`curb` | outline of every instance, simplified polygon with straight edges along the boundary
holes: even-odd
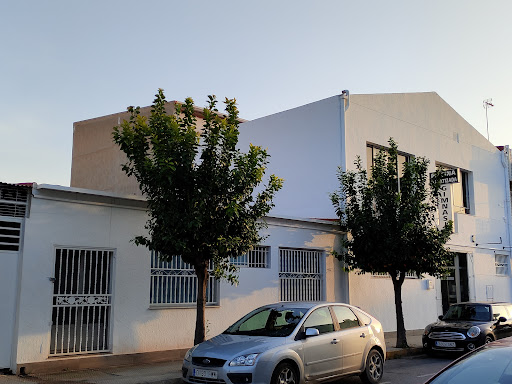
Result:
[[[387,351],[386,354],[386,360],[397,359],[404,357],[411,356],[419,355],[424,353],[423,348],[419,347],[409,347],[411,348],[395,349],[397,350]]]

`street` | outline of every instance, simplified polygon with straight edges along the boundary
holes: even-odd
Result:
[[[429,357],[424,355],[391,360],[386,361],[383,378],[380,384],[422,384],[432,376],[448,364],[453,360],[445,357]],[[349,378],[337,381],[336,384],[350,384],[361,383],[360,379],[356,377]]]

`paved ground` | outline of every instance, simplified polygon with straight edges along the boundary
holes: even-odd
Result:
[[[0,375],[0,384],[16,383],[59,384],[74,384],[78,383],[83,384],[181,384],[181,361],[104,369],[96,370],[92,369],[80,371],[75,371],[46,374],[41,374],[21,377],[10,375]],[[393,348],[397,340],[391,335],[386,335],[386,343],[388,351],[387,357],[391,361],[386,364],[386,372],[390,372],[389,378],[392,377],[395,364],[400,367],[400,363],[391,363],[392,359],[408,356],[412,356],[421,353],[421,335],[417,332],[408,336],[409,349],[401,349]],[[358,378],[352,379],[340,380],[340,384],[345,383],[360,382]],[[387,383],[387,373],[382,384]],[[399,380],[392,383],[402,384]],[[398,369],[403,371],[402,367]]]

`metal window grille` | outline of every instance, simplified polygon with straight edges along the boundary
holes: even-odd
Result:
[[[374,277],[379,277],[388,278],[390,277],[389,273],[385,272],[373,272],[372,275]],[[415,272],[411,271],[407,272],[406,273],[406,278],[413,279],[418,278]]]
[[[0,216],[14,217],[18,218],[22,218],[26,217],[29,194],[29,189],[25,187],[3,184],[0,183]]]
[[[270,247],[264,246],[256,246],[244,255],[237,257],[231,258],[230,261],[233,264],[241,267],[254,268],[269,268],[269,253]]]
[[[323,273],[324,259],[324,251],[282,248],[279,250],[280,260],[280,270],[279,274],[280,286],[280,301],[319,301],[323,300],[324,294],[324,277]]]
[[[496,254],[495,257],[495,261],[496,275],[507,276],[509,268],[508,257],[507,255],[502,255]]]
[[[197,298],[198,280],[192,265],[184,262],[180,256],[172,256],[169,261],[161,261],[157,252],[151,252],[150,306],[155,307],[163,307],[188,305],[192,306],[197,303]],[[219,295],[219,285],[217,280],[210,274],[208,279],[206,293],[206,305],[218,305]],[[209,270],[213,270],[213,263],[210,263]]]
[[[19,251],[20,244],[21,228],[21,222],[11,221],[0,221],[0,251]]]
[[[111,289],[111,267],[113,256],[113,250],[58,248],[56,254],[50,351],[50,355],[71,355],[88,353],[111,352],[110,334],[111,302],[112,298]]]

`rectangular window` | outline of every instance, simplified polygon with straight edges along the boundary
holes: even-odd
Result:
[[[6,221],[2,220],[0,223],[0,251],[19,251],[20,244],[21,228],[21,222],[10,221]]]
[[[183,262],[180,256],[173,256],[167,261],[160,260],[157,252],[151,252],[151,273],[150,296],[150,307],[195,306],[197,301],[197,288],[198,282],[193,265]],[[217,280],[210,274],[207,282],[206,301],[206,305],[218,305],[219,301],[219,285]],[[210,271],[214,265],[210,263]]]
[[[380,277],[389,278],[390,276],[388,273],[384,272],[376,272],[371,274],[374,277]],[[406,272],[406,278],[410,278],[410,279],[414,278],[418,278],[415,272],[409,271],[410,272]]]
[[[269,253],[270,247],[264,246],[256,246],[247,253],[241,256],[231,258],[230,261],[232,264],[240,267],[255,268],[270,268],[269,257]]]
[[[467,214],[471,214],[471,172],[466,171],[459,168],[452,167],[438,164],[436,167],[442,170],[450,170],[452,169],[457,171],[457,182],[450,183],[444,185],[451,188],[451,196],[453,208],[453,212],[458,213]]]
[[[24,218],[27,213],[27,209],[29,198],[29,188],[21,186],[11,185],[0,183],[0,216],[3,216],[19,218]]]
[[[503,276],[508,276],[509,266],[508,257],[509,256],[505,255],[496,254],[495,257],[495,261],[496,275]]]
[[[283,248],[279,249],[280,263],[279,277],[280,283],[280,301],[320,301],[324,299],[324,266],[325,260],[323,251],[302,249]]]
[[[382,150],[388,150],[384,147],[371,144],[367,144],[367,166],[368,178],[371,174],[371,169],[374,164],[374,161],[378,154]],[[398,175],[400,179],[403,177],[404,165],[407,162],[409,162],[412,156],[403,152],[399,152],[397,156]]]

